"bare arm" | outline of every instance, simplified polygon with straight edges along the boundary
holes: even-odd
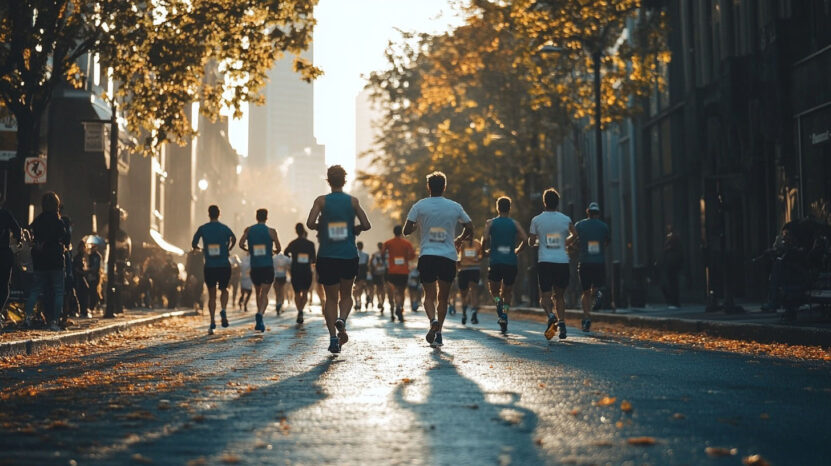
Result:
[[[323,196],[319,196],[314,202],[307,219],[306,226],[311,230],[317,230],[319,226],[318,219],[321,212],[325,204],[325,199]]]
[[[416,229],[416,223],[408,219],[405,223],[403,230],[403,235],[408,236],[413,233]]]
[[[236,236],[232,233],[229,239],[228,249],[229,253],[233,249],[236,244],[237,238],[236,240]]]
[[[199,249],[198,245],[201,238],[201,226],[195,233],[192,240],[192,249],[195,250]]]
[[[249,230],[249,228],[246,228],[241,238],[240,237],[239,245],[242,250],[247,251],[248,251],[247,242],[247,238]]]
[[[281,247],[276,230],[272,228],[269,229],[269,234],[273,242],[274,252],[274,254],[279,254],[282,248]]]
[[[463,224],[463,230],[460,236],[455,239],[455,244],[458,249],[460,244],[464,241],[473,237],[474,231],[474,227],[472,222],[467,222]]]
[[[355,234],[358,235],[362,231],[367,231],[371,229],[371,225],[369,220],[365,212],[360,204],[358,199],[352,196],[352,200],[353,208],[361,225],[355,226]]]
[[[486,220],[486,223],[482,240],[482,249],[483,255],[488,255],[490,251],[490,231],[492,223],[492,219]]]
[[[515,250],[515,254],[518,254],[524,250],[527,245],[528,235],[520,224],[515,219],[514,222],[517,229],[517,234],[521,243],[518,246]]]

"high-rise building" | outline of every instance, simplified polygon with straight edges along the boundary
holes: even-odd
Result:
[[[373,147],[374,141],[378,134],[378,130],[374,126],[381,116],[380,109],[371,101],[371,92],[367,89],[363,89],[355,98],[356,118],[356,171],[367,171],[370,167],[371,157],[361,157],[367,151]]]

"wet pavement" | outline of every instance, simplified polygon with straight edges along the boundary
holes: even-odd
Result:
[[[493,315],[483,315],[479,326],[462,328],[456,315],[444,331],[445,347],[432,350],[423,339],[428,325],[423,312],[408,315],[406,324],[394,323],[374,312],[353,314],[348,323],[350,339],[338,357],[327,354],[328,338],[319,312],[308,313],[305,327],[296,327],[292,311],[277,318],[272,310],[266,317],[267,333],[253,333],[253,315],[233,311],[231,328],[206,336],[207,317],[179,319],[182,330],[165,327],[91,350],[80,359],[2,365],[0,409],[0,464],[255,464],[564,464],[740,464],[742,457],[759,454],[773,464],[823,464],[831,453],[831,365],[698,350],[585,334],[571,327],[568,340],[546,342],[538,322],[511,320],[509,336],[500,335]]]

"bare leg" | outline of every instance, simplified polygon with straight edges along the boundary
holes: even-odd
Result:
[[[501,282],[491,281],[489,281],[488,284],[490,293],[495,302],[497,300],[496,299],[501,297],[501,290],[502,286]]]
[[[268,297],[271,286],[266,284],[267,285],[255,285],[256,300],[258,309],[257,314],[263,315],[267,307],[268,303]]]
[[[436,317],[437,286],[437,282],[423,283],[424,295],[423,303],[426,315],[429,321],[432,322]]]
[[[224,289],[220,290],[220,299],[221,309],[223,310],[227,309],[227,305],[229,300],[229,293],[227,289]],[[210,289],[209,291],[209,296],[210,294]],[[214,303],[214,307],[215,309],[215,305]],[[213,316],[213,312],[212,310],[212,314]],[[215,298],[214,301],[215,303]]]
[[[335,323],[338,317],[338,305],[340,289],[339,283],[334,285],[323,286],[325,294],[325,299],[323,305],[323,311],[325,322],[331,338],[336,336],[336,330]]]
[[[564,299],[565,289],[557,289],[555,288],[553,293],[554,295],[555,306],[558,320],[563,323],[565,322],[565,297]]]
[[[541,305],[546,313],[549,317],[553,315],[553,306],[554,304],[552,298],[552,291],[542,292],[541,294],[540,301]]]
[[[513,287],[508,285],[503,285],[502,290],[502,295],[501,293],[502,300],[505,306],[508,307],[512,301],[512,295]]]
[[[215,322],[216,300],[216,287],[208,287],[208,294],[209,298],[208,302],[208,306],[210,318],[210,322],[213,323]],[[226,302],[227,300],[227,290],[225,293]]]
[[[352,291],[354,280],[345,280],[341,279],[339,286],[340,288],[339,315],[340,319],[346,321],[352,309],[353,304]]]
[[[300,290],[295,293],[295,303],[298,311],[301,312],[303,311],[307,302],[308,296],[308,290]]]
[[[448,300],[450,293],[452,282],[446,282],[438,279],[438,301],[437,310],[439,325],[439,331],[440,333],[447,314],[448,304]]]
[[[591,317],[592,298],[595,296],[596,288],[592,288],[589,290],[583,291],[581,298],[581,303],[583,314],[585,319],[590,319]]]

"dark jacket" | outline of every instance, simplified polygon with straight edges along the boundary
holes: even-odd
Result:
[[[33,236],[32,259],[35,270],[62,270],[64,266],[64,251],[71,241],[68,229],[58,214],[43,212],[29,225]]]

